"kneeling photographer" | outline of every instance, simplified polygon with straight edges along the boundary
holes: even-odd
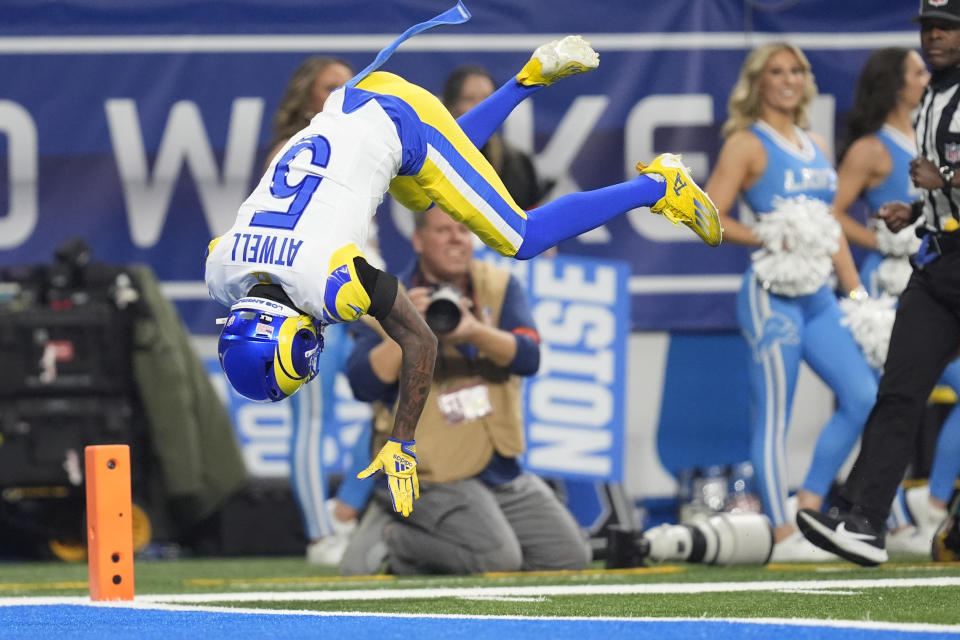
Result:
[[[576,521],[542,479],[521,469],[519,457],[525,449],[521,386],[521,376],[530,376],[539,368],[540,348],[528,300],[519,282],[504,270],[473,259],[473,236],[467,228],[435,208],[419,215],[412,241],[418,260],[400,279],[414,304],[439,337],[438,360],[427,403],[417,429],[417,450],[421,495],[408,519],[394,517],[385,488],[378,489],[340,565],[341,575],[376,574],[386,565],[393,574],[458,574],[497,571],[583,569],[591,560],[591,551]],[[375,403],[373,449],[381,447],[392,426],[401,356],[400,349],[375,323],[360,325],[346,372],[357,398]]]

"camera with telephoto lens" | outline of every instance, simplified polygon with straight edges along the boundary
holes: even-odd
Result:
[[[747,513],[717,512],[709,516],[703,515],[686,524],[664,524],[642,531],[620,526],[611,526],[608,530],[606,567],[611,569],[644,566],[651,562],[667,562],[676,561],[724,566],[743,565],[764,565],[769,561],[773,547],[773,527],[764,514]]]
[[[458,326],[462,313],[460,305],[461,293],[455,286],[448,284],[441,284],[432,292],[427,306],[425,318],[428,325],[436,334],[441,335],[451,332]]]

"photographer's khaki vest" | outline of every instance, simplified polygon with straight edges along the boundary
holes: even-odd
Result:
[[[467,360],[453,346],[441,346],[433,384],[416,431],[416,444],[419,478],[426,482],[450,482],[475,476],[487,466],[495,450],[505,457],[515,457],[525,449],[520,378],[492,362],[480,351],[476,360]],[[483,418],[450,425],[438,408],[438,398],[440,394],[476,384],[486,385],[493,411]],[[498,326],[509,277],[507,271],[480,261],[473,261],[470,268],[476,300],[481,312],[486,308],[493,326]],[[375,402],[373,451],[380,451],[393,427],[394,412]]]

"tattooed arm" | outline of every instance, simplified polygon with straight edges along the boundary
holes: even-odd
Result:
[[[413,440],[417,423],[422,412],[431,387],[437,351],[437,339],[409,298],[402,290],[398,290],[393,304],[388,314],[380,320],[381,326],[390,338],[396,342],[402,353],[398,378],[399,384],[399,394],[393,431],[391,437],[400,440]]]
[[[366,373],[361,358],[351,357],[350,372],[351,386],[361,385],[363,393],[378,394],[378,387],[400,382],[396,417],[391,437],[400,440],[413,440],[415,429],[430,390],[437,351],[437,339],[407,294],[400,288],[396,277],[371,266],[361,257],[356,257],[354,261],[359,280],[371,298],[367,313],[378,321],[383,331],[391,340],[385,339],[370,350],[363,360],[369,359],[370,371]]]
[[[392,341],[392,349],[399,350],[399,368],[394,368],[398,381],[399,392],[393,430],[390,437],[368,466],[357,475],[361,480],[382,470],[387,478],[387,483],[394,510],[406,518],[412,511],[414,502],[420,495],[417,467],[416,447],[414,439],[416,428],[430,390],[437,351],[437,340],[421,315],[405,292],[400,290],[396,277],[369,266],[362,257],[357,257],[354,262],[360,282],[371,297],[367,313],[378,320],[384,332]],[[371,377],[379,377],[379,373],[373,373]]]

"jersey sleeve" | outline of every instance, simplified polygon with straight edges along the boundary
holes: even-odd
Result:
[[[363,255],[354,244],[348,244],[335,251],[330,260],[324,293],[322,319],[325,324],[353,322],[369,311],[371,303],[370,296],[364,287],[357,271],[354,258]]]

